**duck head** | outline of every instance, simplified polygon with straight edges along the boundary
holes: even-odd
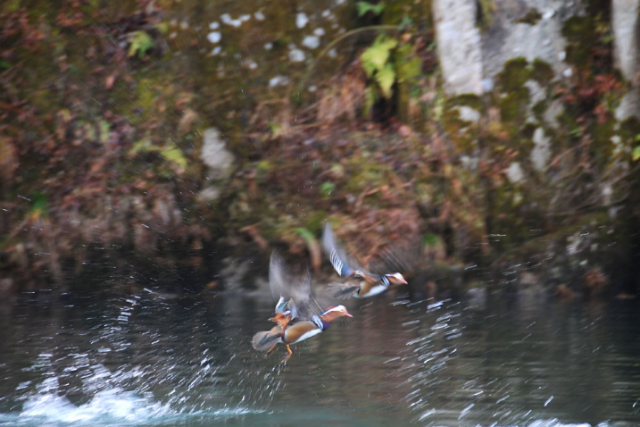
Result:
[[[281,326],[281,327],[286,328],[291,319],[291,311],[289,310],[285,310],[285,311],[278,313],[277,313],[272,317],[268,319],[270,321],[276,323]]]
[[[336,305],[338,306],[333,306],[326,309],[320,316],[325,322],[330,322],[335,319],[339,317],[353,317],[347,310],[344,305]]]
[[[391,284],[407,284],[407,282],[401,273],[396,272],[396,273],[385,274],[384,276],[386,277]]]

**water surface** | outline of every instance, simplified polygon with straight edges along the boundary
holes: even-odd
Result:
[[[284,348],[267,359],[252,350],[249,341],[254,332],[266,328],[273,304],[269,296],[220,295],[169,297],[146,290],[137,295],[96,295],[62,302],[26,299],[0,306],[0,426],[161,425],[300,425],[484,425],[540,426],[570,424],[636,425],[640,423],[640,318],[637,304],[625,302],[593,303],[495,298],[470,298],[460,301],[409,301],[400,295],[355,302],[350,308],[355,318],[338,320],[326,333],[294,347],[295,354],[286,366],[279,365]]]

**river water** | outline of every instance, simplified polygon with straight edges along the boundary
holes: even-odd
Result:
[[[269,327],[267,320],[274,305],[269,295],[222,294],[175,297],[145,289],[134,295],[102,294],[63,300],[26,297],[0,306],[0,426],[86,426],[128,425],[132,426],[285,425],[323,426],[328,425],[375,426],[401,425],[470,426],[640,425],[640,311],[637,303],[624,301],[604,303],[564,302],[543,299],[496,296],[439,301],[411,301],[401,294],[354,302],[349,308],[355,317],[336,321],[327,332],[294,347],[294,355],[285,367],[279,363],[285,352],[281,346],[269,359],[251,349],[250,338],[257,331]]]

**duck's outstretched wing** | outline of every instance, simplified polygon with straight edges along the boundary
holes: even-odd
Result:
[[[355,285],[351,283],[342,283],[334,282],[328,284],[327,287],[326,292],[329,297],[339,299],[346,299],[350,298],[356,294],[360,288],[360,285]]]
[[[399,272],[403,274],[407,274],[414,270],[419,263],[423,254],[424,246],[420,239],[415,239],[404,243],[391,243],[385,246],[368,264],[369,271],[374,275],[380,276],[384,274]]]
[[[308,320],[322,312],[322,310],[311,293],[311,278],[308,269],[304,275],[297,277],[292,277],[283,259],[274,251],[271,256],[269,275],[269,280],[272,296],[280,302],[276,306],[276,311],[281,304],[282,301],[286,301],[286,308],[291,311],[291,322],[295,319],[302,320]]]
[[[340,277],[346,277],[351,275],[356,270],[362,270],[362,268],[353,258],[349,257],[344,248],[335,236],[332,229],[330,222],[326,221],[323,236],[323,250],[328,257],[333,267]]]

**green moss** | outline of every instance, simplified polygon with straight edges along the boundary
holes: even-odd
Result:
[[[543,115],[546,110],[547,106],[547,102],[544,100],[538,102],[532,107],[532,111],[535,117],[539,120],[541,120]]]
[[[566,61],[580,67],[586,67],[589,61],[590,54],[590,50],[593,45],[595,35],[593,19],[591,16],[573,16],[566,21],[563,26],[562,33],[568,41]]]
[[[603,124],[596,123],[590,133],[592,134],[593,142],[593,148],[595,149],[594,156],[594,161],[597,163],[604,164],[609,162],[609,158],[612,154],[613,145],[611,142],[611,138],[615,133],[614,129],[616,122],[611,113],[609,116]]]
[[[324,223],[327,218],[327,213],[321,210],[317,211],[310,210],[311,214],[310,212],[304,219],[304,227],[314,234],[318,235],[321,233],[324,226]]]
[[[518,23],[523,23],[531,25],[536,25],[538,21],[542,18],[542,16],[538,10],[534,8],[531,8],[524,16],[516,21]]]
[[[551,66],[546,62],[539,59],[535,59],[532,64],[531,77],[540,84],[544,86],[548,85],[554,76],[554,72]]]
[[[149,112],[156,104],[159,94],[157,90],[153,88],[153,82],[148,78],[143,78],[138,83],[136,89],[136,97],[135,101],[130,103],[130,108],[131,108],[129,117],[133,123],[140,123],[146,120],[145,112]],[[142,110],[143,114],[137,113]]]
[[[525,118],[527,108],[529,100],[529,91],[527,87],[523,87],[518,90],[513,90],[505,96],[500,99],[499,104],[502,122],[523,122]]]
[[[636,138],[640,135],[640,121],[633,117],[631,117],[626,119],[620,123],[619,133],[621,137],[625,140],[631,141],[636,144],[637,144]]]
[[[382,24],[399,25],[422,22],[423,20],[431,15],[430,1],[398,0],[392,1],[384,1],[385,5],[382,15]],[[370,3],[375,3],[375,1],[369,0]]]
[[[493,24],[494,20],[494,16],[496,8],[495,0],[478,0],[478,16],[477,25],[482,29],[487,29]]]
[[[349,164],[350,178],[345,187],[348,191],[355,192],[359,192],[366,188],[374,188],[382,184],[386,173],[388,169],[388,166],[374,159],[367,159],[365,156],[351,158]]]
[[[458,96],[447,99],[446,104],[446,108],[452,108],[456,106],[467,106],[476,110],[481,111],[483,106],[482,100],[477,95],[471,94],[464,94]]]
[[[19,0],[8,0],[3,7],[2,11],[6,13],[16,12],[20,9],[20,5],[21,1]]]
[[[521,89],[525,82],[529,79],[530,73],[527,60],[521,56],[517,58],[513,59],[506,62],[503,71],[500,72],[497,77],[498,83],[502,91],[507,92],[515,91]]]
[[[460,105],[454,105],[450,102],[445,102],[445,108],[443,109],[441,122],[445,130],[451,139],[453,140],[458,153],[466,152],[474,150],[476,147],[476,143],[475,132],[469,132],[465,131],[470,127],[470,123],[461,119],[458,107]]]
[[[520,133],[522,137],[529,141],[532,139],[534,133],[538,126],[534,124],[530,123],[527,123],[522,129]]]

